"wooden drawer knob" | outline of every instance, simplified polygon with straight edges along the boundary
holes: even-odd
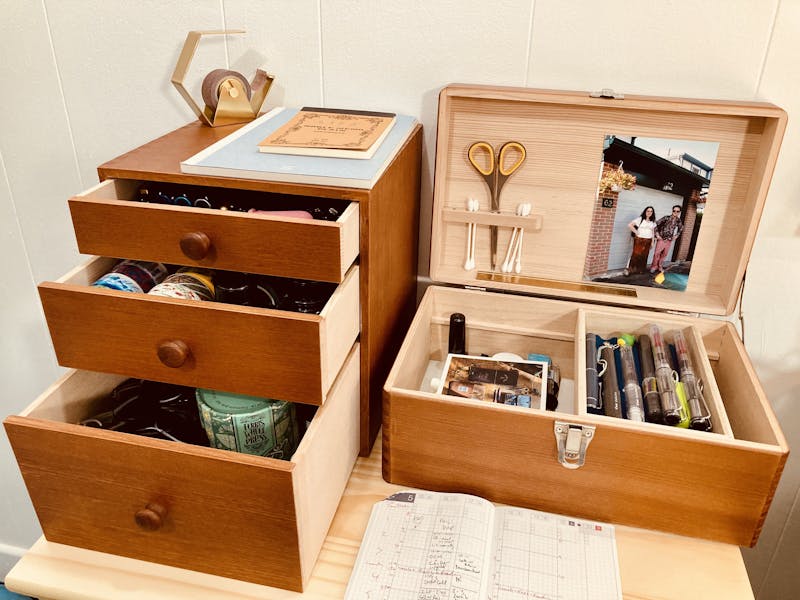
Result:
[[[167,515],[167,508],[161,504],[153,502],[147,504],[145,508],[136,512],[135,517],[136,524],[141,528],[148,531],[155,531],[161,528]]]
[[[166,366],[172,368],[179,368],[188,360],[191,355],[191,351],[188,345],[181,340],[171,340],[160,343],[157,353],[160,361]]]
[[[207,256],[211,248],[211,241],[207,234],[200,232],[191,232],[183,235],[180,240],[180,247],[185,256],[193,260],[201,260]]]

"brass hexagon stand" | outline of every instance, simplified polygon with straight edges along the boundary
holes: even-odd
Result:
[[[190,31],[188,35],[171,78],[172,83],[199,119],[205,124],[212,127],[252,121],[257,116],[275,77],[258,68],[252,80],[249,84],[243,75],[234,71],[217,70],[207,75],[203,83],[205,106],[202,110],[198,103],[191,96],[184,85],[184,79],[188,71],[201,38],[205,35],[238,34],[245,33],[245,30],[210,30],[206,31]]]

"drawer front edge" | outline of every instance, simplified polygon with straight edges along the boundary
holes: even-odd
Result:
[[[230,270],[339,283],[354,257],[352,248],[344,249],[344,227],[338,223],[316,220],[286,219],[187,207],[179,208],[121,200],[101,200],[76,197],[69,201],[75,235],[80,253],[130,258]],[[209,253],[201,260],[192,260],[181,251],[180,242],[183,235],[203,233],[210,241]],[[349,220],[358,223],[358,206]]]
[[[220,304],[166,299],[67,284],[45,283],[39,286],[40,297],[59,364],[70,367],[253,395],[321,405],[327,390],[322,388],[321,318],[314,316],[243,308]],[[157,355],[160,344],[175,340],[183,341],[189,348],[190,354],[183,364],[174,368],[162,364]],[[302,380],[297,377],[298,365],[302,365]]]
[[[299,551],[291,463],[251,457],[191,446],[21,417],[9,417],[4,424],[46,538],[50,541],[271,586],[301,590]],[[147,532],[136,525],[134,515],[153,501],[168,508],[160,529]]]

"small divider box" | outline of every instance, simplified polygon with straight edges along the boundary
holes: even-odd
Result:
[[[734,313],[786,122],[785,112],[771,104],[640,97],[609,98],[580,93],[451,84],[440,93],[432,223],[431,278],[446,285],[427,289],[384,388],[383,473],[388,482],[437,490],[473,493],[498,502],[748,546],[756,542],[790,450],[734,325],[717,317]],[[669,342],[675,331],[683,332],[711,414],[712,432],[698,431],[587,413],[585,334],[611,338],[623,333],[642,335],[658,324]],[[468,354],[547,354],[560,369],[562,379],[556,412],[435,394],[435,386],[448,352],[449,317],[455,312],[466,316],[466,344]],[[488,184],[469,161],[469,147],[482,140],[496,151],[508,140],[524,145],[526,157],[517,171],[507,178],[493,212]],[[628,223],[636,221],[649,205],[658,220],[679,208],[681,227],[662,225],[674,237],[661,264],[653,242],[636,258]],[[472,156],[483,170],[489,170],[488,156],[477,149]],[[497,262],[491,269],[492,228],[496,232]],[[511,148],[502,167],[506,170],[521,154]],[[522,238],[517,262],[511,241]]]

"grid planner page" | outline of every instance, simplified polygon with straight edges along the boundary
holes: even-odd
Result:
[[[532,510],[508,507],[497,507],[495,517],[491,582],[488,596],[489,600],[617,600],[622,598],[614,530],[613,526]]]
[[[494,507],[488,501],[472,496],[457,494],[440,494],[429,492],[403,492],[376,504],[373,510],[345,596],[346,600],[485,600],[485,570],[491,545]]]

